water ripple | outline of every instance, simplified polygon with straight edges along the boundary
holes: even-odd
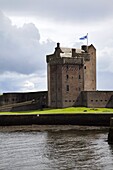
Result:
[[[19,131],[12,126],[10,130],[6,128],[0,132],[0,170],[54,170],[95,170],[112,170],[113,164],[113,149],[111,145],[110,147],[106,141],[108,132],[108,129],[102,128],[91,127],[65,126],[38,126],[31,129],[29,126],[27,130],[25,127],[22,127],[22,131],[19,126]]]

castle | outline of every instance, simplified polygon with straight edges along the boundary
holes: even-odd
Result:
[[[23,105],[19,106],[15,105],[14,110],[27,110],[31,109],[31,110],[44,107],[57,108],[61,108],[75,106],[80,106],[96,108],[99,107],[107,107],[112,108],[113,106],[113,91],[97,91],[96,88],[96,51],[95,47],[91,44],[90,46],[86,46],[86,45],[81,46],[81,49],[69,48],[62,48],[58,42],[56,47],[54,53],[46,56],[47,66],[48,89],[48,91],[41,92],[23,93],[4,93],[4,94],[0,96],[0,103],[1,107],[13,104],[23,103]],[[30,106],[29,104],[25,105],[27,101],[31,101]]]
[[[79,49],[61,48],[59,43],[57,43],[57,47],[55,49],[54,53],[50,55],[47,55],[47,59],[48,81],[48,106],[54,108],[59,108],[75,106],[81,106],[97,108],[98,107],[113,107],[113,91],[96,91],[96,51],[95,47],[91,44],[90,46],[86,46],[84,45]]]
[[[50,55],[47,56],[47,60],[48,80],[48,102],[49,106],[57,108],[58,107],[67,107],[75,105],[80,105],[80,102],[79,97],[82,91],[95,91],[96,89],[96,50],[94,46],[90,45],[89,47],[85,46],[85,45],[81,47],[81,49],[60,48],[60,44],[58,42],[54,54]]]

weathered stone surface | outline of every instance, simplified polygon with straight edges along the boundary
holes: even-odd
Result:
[[[82,93],[81,91],[82,105],[82,106],[86,106],[92,108],[99,108],[97,107],[102,108],[112,108],[113,106],[113,91],[83,91]]]
[[[54,54],[49,55],[45,56],[47,57],[48,77],[48,95],[49,107],[59,108],[60,107],[79,106],[83,104],[83,101],[81,101],[80,96],[81,91],[95,91],[96,89],[96,51],[93,45],[89,46],[88,48],[88,52],[80,49],[78,53],[76,49],[64,48],[60,48],[59,44],[55,49],[55,50]]]
[[[15,111],[26,110],[35,110],[37,107],[37,109],[43,107],[47,107],[48,105],[48,92],[46,91],[42,91],[44,92],[35,92],[19,93],[4,93],[4,94],[0,96],[0,111],[10,111],[17,110]]]

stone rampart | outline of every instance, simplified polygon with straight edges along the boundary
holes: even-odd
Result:
[[[105,114],[99,113],[94,114],[88,113],[83,114],[77,113],[79,114],[45,114],[41,115],[37,114],[31,115],[0,115],[0,126],[5,126],[22,125],[33,125],[31,124],[38,125],[76,125],[93,126],[109,126],[110,124],[110,119],[113,115],[113,114]]]
[[[19,93],[2,93],[4,94],[0,96],[0,106],[2,106],[12,104],[24,102],[29,101],[31,101],[39,103],[39,105],[43,105],[47,106],[48,104],[48,93],[49,92],[45,91],[40,92],[42,91],[38,92],[29,92],[25,93],[27,92]]]
[[[83,91],[81,96],[82,98],[82,106],[84,106],[94,108],[113,108],[113,91]]]

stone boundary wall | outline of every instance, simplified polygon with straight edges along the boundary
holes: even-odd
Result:
[[[109,126],[110,124],[110,119],[113,115],[113,113],[111,114],[106,113],[106,114],[99,113],[97,114],[90,114],[92,113],[82,114],[78,113],[78,114],[53,114],[34,115],[36,114],[30,115],[24,115],[26,114],[20,115],[0,115],[0,126],[6,126],[23,125],[77,125],[94,126]]]
[[[82,106],[84,106],[92,108],[113,108],[113,91],[83,91],[80,97],[82,97]]]
[[[0,106],[2,106],[12,104],[23,102],[29,101],[32,100],[38,103],[40,104],[38,105],[43,105],[47,106],[48,104],[48,92],[46,91],[41,91],[37,92],[28,92],[24,93],[26,92],[20,93],[22,92],[18,93],[20,92],[16,93],[17,92],[13,93],[2,93],[4,94],[0,96]]]

